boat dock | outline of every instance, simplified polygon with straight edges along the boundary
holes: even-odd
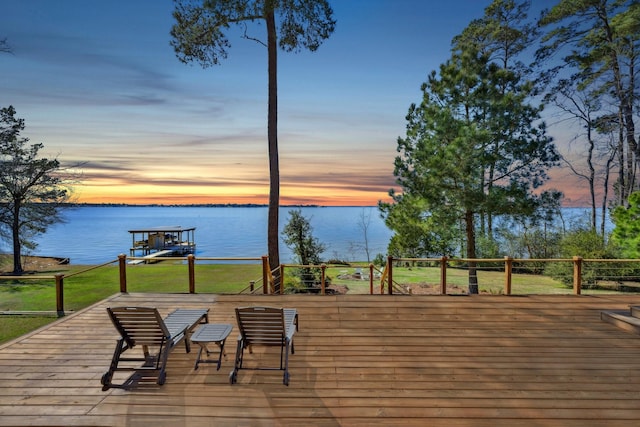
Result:
[[[141,258],[135,259],[128,262],[131,265],[136,265],[146,263],[153,263],[155,258],[176,256],[173,250],[164,250],[162,251],[154,252]],[[156,258],[155,262],[159,261]]]
[[[130,249],[130,256],[143,258],[130,261],[130,264],[137,264],[149,262],[148,260],[161,257],[182,256],[195,253],[196,246],[195,241],[195,227],[169,226],[159,226],[149,228],[129,230],[132,236],[132,245]]]

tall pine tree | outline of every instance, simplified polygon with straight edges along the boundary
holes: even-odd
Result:
[[[278,47],[287,52],[298,51],[304,48],[314,52],[331,35],[335,27],[332,10],[327,0],[290,0],[284,1],[262,0],[175,0],[176,6],[173,15],[176,21],[171,31],[172,39],[171,43],[180,61],[186,63],[194,61],[205,67],[218,64],[226,57],[230,43],[226,35],[232,26],[239,26],[244,29],[244,37],[259,42],[268,48],[268,120],[267,129],[270,182],[267,240],[269,260],[272,266],[279,266],[279,216],[280,182],[277,122],[277,53]],[[266,28],[266,42],[247,35],[247,24],[262,22]]]
[[[401,194],[392,193],[394,204],[381,204],[388,218],[393,218],[396,210],[405,210],[404,204],[407,199],[413,209],[416,200],[422,200],[423,210],[417,214],[422,218],[438,218],[441,227],[448,220],[448,226],[443,228],[448,234],[451,227],[462,223],[465,244],[464,253],[469,260],[477,258],[476,235],[477,219],[480,214],[498,215],[533,212],[540,204],[541,198],[533,192],[547,180],[546,170],[558,163],[558,154],[540,119],[541,108],[526,103],[533,87],[518,74],[489,61],[489,57],[470,47],[453,54],[451,59],[441,66],[438,74],[432,73],[422,87],[422,103],[411,106],[408,114],[406,136],[398,139],[398,150],[401,154],[395,160],[395,175],[402,190]],[[478,293],[478,286],[475,262],[469,261],[469,293]],[[431,228],[431,233],[437,234],[439,229]]]

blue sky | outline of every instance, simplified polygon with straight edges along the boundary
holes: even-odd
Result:
[[[43,154],[66,163],[82,163],[82,184],[76,187],[76,197],[84,202],[181,203],[267,203],[268,173],[266,134],[267,102],[267,50],[260,44],[231,35],[229,57],[220,65],[203,70],[198,64],[180,64],[169,44],[173,5],[172,0],[122,0],[100,1],[74,0],[0,0],[0,38],[6,38],[14,53],[0,55],[0,106],[13,105],[28,127],[22,135],[45,145]],[[420,86],[428,74],[449,58],[450,41],[473,19],[481,17],[490,0],[332,0],[337,27],[333,35],[315,52],[279,53],[279,139],[282,204],[369,205],[388,199],[387,190],[394,186],[393,167],[397,137],[404,134],[406,112],[412,102],[420,102]],[[534,8],[551,7],[555,1],[534,0]],[[262,38],[265,27],[250,27],[250,34]]]

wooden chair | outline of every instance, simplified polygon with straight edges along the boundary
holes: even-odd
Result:
[[[288,357],[290,348],[292,355],[295,351],[293,341],[293,337],[298,327],[298,316],[295,309],[287,309],[268,307],[244,307],[235,309],[237,321],[240,332],[238,339],[234,369],[230,374],[230,384],[237,383],[238,369],[250,369],[283,370],[283,384],[289,385]],[[280,347],[280,367],[267,367],[247,368],[243,367],[244,352],[247,348],[251,354],[253,346],[261,346]]]
[[[164,320],[156,308],[142,307],[115,307],[106,309],[115,327],[121,336],[117,342],[109,369],[102,377],[101,382],[104,390],[114,387],[125,388],[126,384],[112,384],[113,375],[117,371],[134,371],[138,373],[149,372],[157,376],[157,384],[164,384],[166,377],[166,366],[169,354],[180,341],[184,340],[186,352],[190,352],[190,334],[199,323],[208,323],[208,309],[178,309],[171,313]],[[137,357],[124,357],[123,353],[139,345],[142,350],[142,355]],[[143,362],[143,366],[131,365],[121,366],[120,362]]]

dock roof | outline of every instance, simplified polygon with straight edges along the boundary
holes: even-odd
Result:
[[[178,232],[191,231],[196,229],[196,227],[171,226],[170,226],[157,226],[153,227],[150,227],[128,230],[129,233],[162,232]]]

